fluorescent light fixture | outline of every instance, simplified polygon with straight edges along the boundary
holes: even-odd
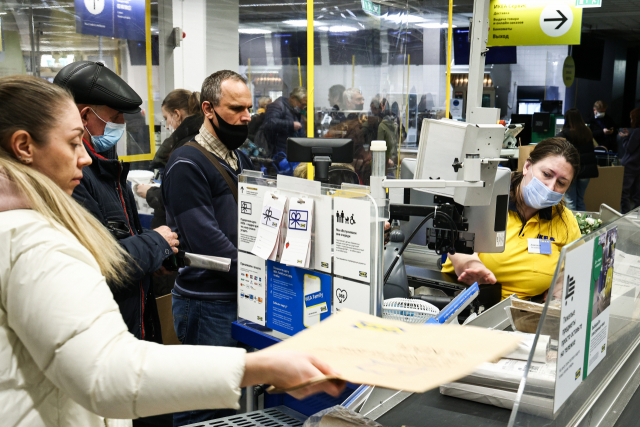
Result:
[[[419,27],[432,29],[443,28],[448,28],[448,23],[422,23],[420,24],[415,24]],[[458,27],[454,24],[452,24],[452,29]]]
[[[242,34],[271,34],[270,30],[261,29],[257,28],[241,28],[237,31]]]
[[[395,14],[383,16],[383,19],[396,23],[411,23],[422,22],[425,20],[419,16],[402,13],[404,14],[397,13],[399,14]]]
[[[336,32],[334,33],[343,32],[354,32],[359,30],[355,27],[340,25],[336,26],[331,26],[329,29],[330,32]]]
[[[323,31],[329,31],[329,27],[325,26],[321,26],[316,28],[318,29],[316,30]]]
[[[281,21],[285,24],[297,27],[307,27],[307,20],[284,20],[286,21]],[[314,20],[314,27],[324,25],[324,22]]]

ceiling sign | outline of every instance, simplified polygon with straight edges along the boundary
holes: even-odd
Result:
[[[142,41],[145,41],[145,0],[75,0],[76,28],[76,33]]]
[[[593,1],[591,0],[529,0],[525,1],[503,0],[491,0],[489,18],[490,26],[487,46],[559,45],[575,45],[580,43],[582,16],[582,9],[575,7],[575,1]]]
[[[602,5],[602,0],[576,0],[576,7],[579,8],[586,8],[601,7]]]

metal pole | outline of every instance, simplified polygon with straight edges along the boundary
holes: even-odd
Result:
[[[490,0],[475,0],[474,3],[471,34],[469,71],[467,97],[466,116],[467,122],[476,123],[473,111],[476,108],[481,107],[484,73],[486,44],[487,44],[489,25],[489,12]]]
[[[375,281],[371,281],[370,286],[370,314],[380,317],[382,317],[383,289],[383,282],[384,268],[383,264],[384,254],[384,238],[386,191],[382,186],[382,181],[386,174],[386,143],[383,139],[376,141],[372,141],[370,149],[372,156],[372,172],[370,180],[371,195],[378,205],[378,221],[375,227],[378,245],[375,249],[376,263],[376,268]]]
[[[99,36],[98,42],[98,49],[99,47],[98,55],[99,61],[104,63],[103,56],[103,37],[101,36]]]
[[[41,32],[41,23],[40,23],[36,26],[35,31],[36,47],[36,51],[34,55],[35,57],[35,66],[34,75],[38,77],[40,77],[41,73],[40,66],[41,57],[40,56],[40,37],[42,33]]]
[[[249,386],[245,388],[246,396],[246,412],[249,413],[254,411],[254,386]]]
[[[36,71],[35,48],[35,37],[34,33],[35,31],[34,26],[33,5],[32,7],[33,0],[30,0],[29,7],[29,20],[30,18],[29,26],[29,30],[31,49],[30,55],[31,69],[31,75],[36,76]]]

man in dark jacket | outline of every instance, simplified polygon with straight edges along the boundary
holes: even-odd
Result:
[[[622,142],[625,148],[625,156],[620,160],[624,168],[623,187],[621,201],[621,212],[626,213],[635,207],[640,207],[640,108],[636,108],[630,112],[631,124],[631,129],[623,129],[619,134],[623,138]]]
[[[307,104],[307,98],[306,89],[302,87],[298,87],[293,89],[288,99],[283,96],[277,99],[267,107],[263,125],[261,129],[268,144],[271,156],[279,152],[286,152],[286,142],[289,137],[301,137],[305,136],[305,132],[302,126],[301,111],[305,109]]]
[[[172,292],[173,298],[172,308],[177,336],[183,344],[195,345],[236,346],[237,342],[231,336],[232,323],[237,319],[237,244],[238,236],[237,177],[245,169],[253,169],[250,159],[238,149],[246,141],[250,119],[251,94],[243,77],[232,71],[224,70],[215,73],[205,79],[201,92],[201,103],[205,118],[204,123],[195,139],[173,152],[165,169],[162,187],[162,192],[169,226],[180,234],[182,246],[187,252],[228,258],[232,260],[230,271],[225,273],[188,267],[181,269]],[[231,415],[236,412],[231,410],[211,410],[207,411],[192,411],[174,414],[174,425],[179,426]]]
[[[612,117],[606,113],[608,106],[604,101],[595,101],[593,108],[593,114],[588,123],[594,138],[599,146],[605,146],[609,151],[617,152],[616,126]]]
[[[123,114],[140,112],[141,99],[122,79],[99,62],[81,61],[70,64],[62,69],[53,82],[71,91],[78,106],[85,130],[83,141],[93,163],[84,169],[82,181],[75,189],[72,196],[89,211],[110,231],[132,258],[135,263],[134,270],[126,287],[113,294],[130,332],[140,339],[161,342],[161,336],[157,309],[150,282],[151,274],[161,269],[163,260],[177,250],[177,235],[167,227],[161,227],[153,231],[142,231],[132,191],[126,182],[129,166],[118,161],[115,146],[126,130]]]

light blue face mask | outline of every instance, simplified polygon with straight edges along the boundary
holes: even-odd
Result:
[[[530,207],[536,209],[541,209],[557,205],[562,200],[563,194],[551,190],[534,176],[530,182],[525,186],[523,188],[523,195],[525,203]]]
[[[99,153],[104,152],[115,146],[122,137],[126,130],[126,124],[119,124],[105,121],[92,109],[91,109],[96,116],[101,120],[106,123],[105,129],[103,135],[91,136],[92,143],[96,152]],[[87,129],[87,132],[91,133]]]

